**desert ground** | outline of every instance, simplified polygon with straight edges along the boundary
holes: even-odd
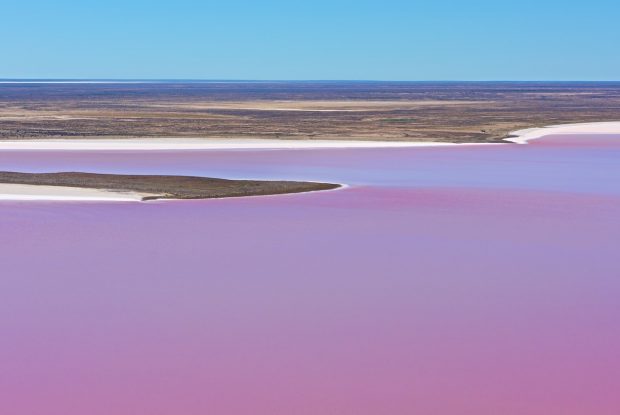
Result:
[[[608,121],[620,119],[620,83],[579,83],[453,82],[431,83],[399,82],[170,82],[151,83],[0,83],[0,139],[101,137],[110,138],[146,137],[209,138],[242,138],[410,141],[468,143],[500,142],[512,131],[555,124]]]

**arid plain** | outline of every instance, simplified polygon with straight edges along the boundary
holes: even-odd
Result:
[[[552,83],[536,82],[441,82],[434,83],[394,82],[182,82],[167,81],[152,83],[0,83],[0,139],[95,137],[178,137],[387,140],[392,141],[477,142],[499,142],[514,130],[556,124],[618,120],[620,111],[620,83],[556,82]]]

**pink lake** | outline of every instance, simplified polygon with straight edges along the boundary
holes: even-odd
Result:
[[[393,149],[167,152],[0,152],[0,171],[73,171],[186,174],[238,178],[308,179],[347,183],[345,190],[292,195],[217,200],[128,203],[0,202],[0,413],[10,415],[298,415],[434,414],[441,415],[618,415],[620,407],[620,136],[555,136],[520,145]]]

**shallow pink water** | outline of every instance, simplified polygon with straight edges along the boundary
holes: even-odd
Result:
[[[552,137],[523,146],[361,150],[187,152],[165,153],[0,153],[0,169],[30,171],[79,170],[330,180],[354,185],[346,190],[298,195],[202,201],[135,203],[0,203],[0,413],[13,415],[376,414],[481,414],[600,415],[620,413],[620,263],[620,137]]]

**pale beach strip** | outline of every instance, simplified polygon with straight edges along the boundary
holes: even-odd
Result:
[[[139,201],[149,195],[132,192],[117,192],[98,189],[57,186],[10,184],[6,184],[0,183],[0,201],[103,201],[111,201],[115,202],[124,201]]]
[[[510,133],[510,137],[504,140],[519,144],[527,144],[528,141],[551,135],[558,135],[562,134],[566,135],[597,134],[620,134],[620,121],[602,122],[587,123],[567,124],[553,125],[540,128],[533,128],[520,130]]]
[[[497,145],[497,143],[462,143],[424,142],[345,140],[313,140],[257,139],[174,138],[129,138],[107,139],[95,138],[81,139],[38,139],[0,140],[0,150],[25,150],[44,151],[59,150],[68,151],[72,150],[85,151],[111,151],[180,150],[234,150],[321,149],[376,148],[434,147],[447,146],[482,145]]]
[[[458,143],[423,141],[418,142],[398,141],[349,140],[267,139],[233,138],[229,139],[217,138],[145,138],[121,138],[37,139],[0,140],[0,150],[69,151],[102,151],[193,150],[265,150],[320,149],[395,148],[498,145],[502,143]],[[544,127],[519,130],[512,132],[505,141],[525,145],[528,141],[550,135],[563,134],[620,134],[620,121],[604,122],[552,125]]]

